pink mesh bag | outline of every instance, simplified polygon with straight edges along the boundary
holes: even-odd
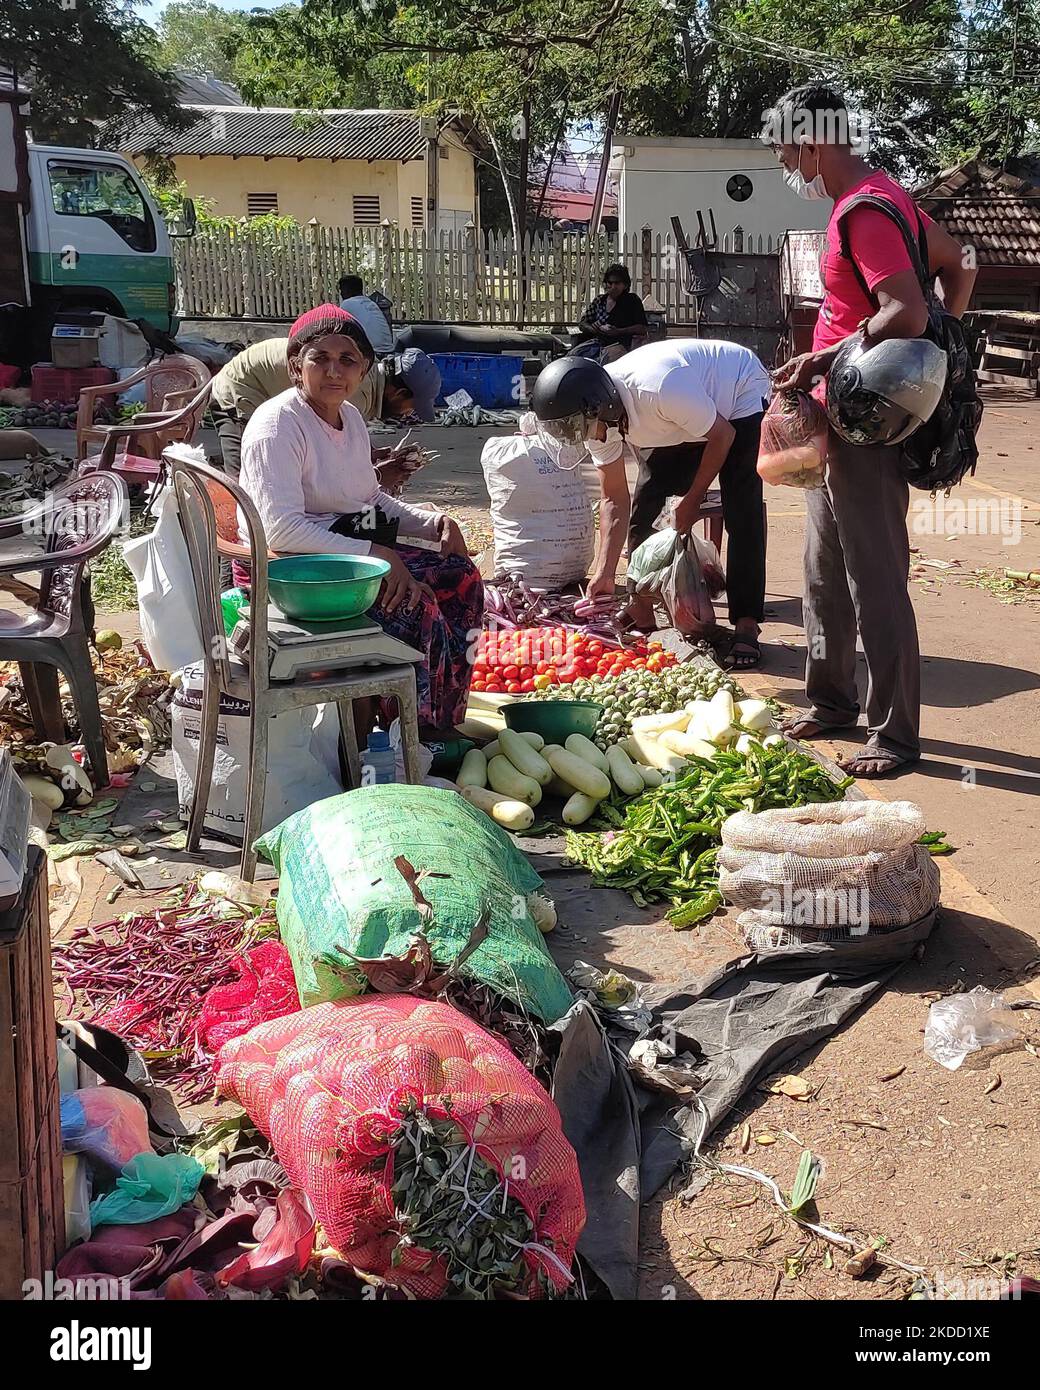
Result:
[[[220,1089],[243,1106],[272,1143],[293,1185],[307,1194],[331,1245],[357,1268],[379,1275],[423,1299],[442,1295],[447,1281],[439,1257],[414,1245],[402,1247],[395,1265],[391,1260],[399,1240],[390,1193],[395,1162],[390,1138],[398,1126],[401,1105],[412,1099],[435,1118],[452,1117],[479,1155],[510,1180],[508,1190],[524,1206],[536,1234],[524,1257],[531,1271],[530,1294],[538,1294],[536,1272],[541,1268],[557,1288],[564,1288],[586,1214],[576,1156],[562,1131],[559,1114],[550,1097],[506,1046],[456,1009],[407,995],[378,995],[334,1001],[259,1026],[223,1047],[217,1081]]]

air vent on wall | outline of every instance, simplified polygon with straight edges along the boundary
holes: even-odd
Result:
[[[246,195],[248,217],[255,217],[278,212],[278,194],[271,192],[253,192]]]
[[[728,181],[726,187],[727,195],[736,202],[746,202],[753,194],[753,184],[749,177],[743,174],[735,174]]]
[[[380,221],[380,200],[379,195],[354,195],[352,200],[353,210],[353,221],[355,225],[378,225]]]

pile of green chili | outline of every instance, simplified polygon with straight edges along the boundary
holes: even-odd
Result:
[[[641,795],[622,810],[609,804],[602,808],[601,816],[613,827],[604,834],[569,832],[566,837],[568,857],[591,871],[594,885],[625,889],[640,907],[662,900],[673,904],[666,917],[676,929],[684,929],[711,915],[721,904],[716,863],[723,821],[736,812],[765,810],[840,800],[853,777],[834,781],[817,761],[785,744],[754,748],[744,755],[728,749],[709,759],[694,758],[675,780]]]

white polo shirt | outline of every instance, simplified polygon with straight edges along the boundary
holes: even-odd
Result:
[[[606,442],[588,442],[588,452],[596,466],[608,465],[623,456],[625,443],[639,451],[703,440],[719,416],[731,422],[761,412],[772,390],[767,370],[753,352],[743,346],[719,340],[672,339],[641,346],[605,368],[620,393],[628,417],[625,439],[616,427],[608,427]]]

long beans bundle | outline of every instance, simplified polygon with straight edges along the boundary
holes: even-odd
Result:
[[[835,782],[816,760],[783,744],[739,754],[733,750],[721,751],[712,759],[691,758],[687,772],[629,803],[624,812],[609,806],[603,812],[617,827],[603,835],[569,832],[566,837],[568,858],[592,871],[593,884],[627,890],[639,907],[663,900],[673,904],[666,917],[678,929],[689,927],[713,913],[721,904],[716,862],[723,821],[739,810],[757,811],[839,800],[852,777]]]

